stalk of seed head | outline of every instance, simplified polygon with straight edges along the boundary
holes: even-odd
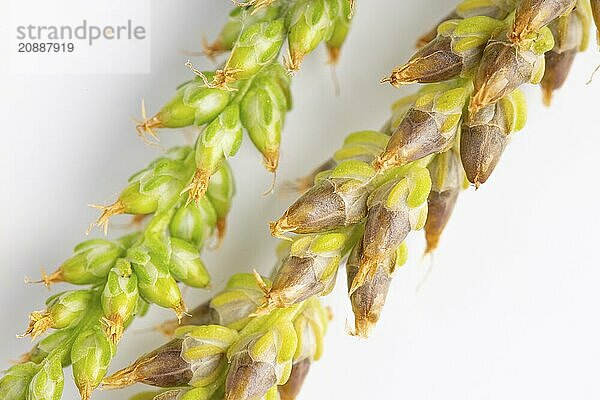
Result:
[[[468,180],[478,187],[487,181],[500,159],[505,148],[509,141],[509,135],[523,128],[527,118],[526,107],[526,102],[523,95],[518,89],[494,104],[487,106],[474,113],[470,113],[463,123],[460,141],[460,150],[462,162]]]
[[[549,106],[551,102],[553,92],[561,88],[566,81],[577,52],[582,51],[587,47],[589,26],[588,14],[578,9],[576,9],[569,14],[559,18],[551,23],[549,27],[552,32],[555,39],[555,44],[552,50],[545,53],[545,70],[543,79],[540,83],[543,93],[543,99],[545,104]]]
[[[426,45],[417,51],[411,58],[408,63],[395,69],[390,76],[382,81],[388,81],[393,85],[397,87],[404,84],[419,83],[432,83],[444,81],[470,74],[480,61],[484,48],[493,32],[503,25],[501,21],[483,16],[478,16],[465,19],[455,19],[444,22],[438,27],[438,35]]]
[[[431,177],[432,185],[428,200],[428,213],[426,223],[424,228],[427,246],[426,247],[425,254],[432,252],[437,248],[441,235],[445,228],[451,216],[459,194],[465,180],[459,157],[455,150],[452,149],[444,153],[437,155],[428,166],[429,172]]]
[[[511,42],[507,37],[506,31],[500,31],[494,35],[486,47],[484,54],[474,80],[474,92],[470,102],[469,108],[471,112],[475,112],[486,106],[496,102],[527,82],[535,84],[539,83],[543,77],[544,69],[544,53],[554,47],[554,41],[551,31],[545,27],[523,39],[517,44]]]
[[[460,80],[451,82],[426,86],[420,93],[419,97],[405,115],[393,133],[384,152],[378,156],[374,164],[375,168],[380,171],[397,166],[404,165],[434,153],[442,152],[451,147],[462,118],[462,110],[470,92],[470,83]]]
[[[521,0],[516,9],[515,19],[511,30],[508,36],[513,43],[520,43],[533,33],[540,31],[544,27],[557,18],[569,12],[575,7],[577,0]]]
[[[403,265],[407,259],[407,246],[403,243],[396,250],[392,252],[383,260],[377,263],[377,267],[376,272],[365,280],[362,285],[351,291],[355,279],[360,269],[362,257],[362,245],[358,244],[354,247],[346,264],[347,279],[350,299],[355,321],[355,326],[353,334],[365,338],[369,336],[373,328],[379,319],[385,303],[395,269]]]

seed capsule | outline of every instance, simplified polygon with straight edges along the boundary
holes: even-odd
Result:
[[[420,92],[420,96],[409,110],[393,133],[385,150],[374,162],[375,169],[381,171],[397,166],[403,165],[434,153],[443,152],[452,146],[462,115],[463,108],[470,91],[469,85],[460,81],[447,84],[440,84],[427,86]]]
[[[310,359],[306,358],[293,364],[291,373],[289,378],[287,382],[283,385],[278,387],[279,393],[282,400],[295,400],[299,394],[302,387],[310,369],[311,363]]]
[[[219,116],[219,117],[209,124],[206,129],[197,140],[195,153],[196,167],[196,171],[190,185],[184,191],[189,190],[190,198],[197,201],[203,196],[207,189],[209,180],[212,175],[217,172],[226,159],[236,154],[241,144],[243,131],[239,116],[239,105],[229,105]]]
[[[36,311],[31,313],[29,317],[30,321],[27,330],[21,337],[30,336],[34,339],[46,332],[49,328],[58,329],[63,329],[73,326],[78,323],[85,314],[85,312],[93,296],[94,291],[88,290],[79,290],[77,291],[67,291],[49,298],[47,301],[47,309],[43,311]]]
[[[383,261],[378,263],[376,271],[372,277],[368,277],[363,284],[350,293],[350,299],[355,320],[355,328],[353,334],[365,338],[369,336],[373,328],[378,321],[384,306],[395,269],[405,263],[407,250],[406,245],[402,244],[398,249],[386,257]],[[362,247],[358,243],[354,248],[349,258],[346,266],[348,287],[350,292],[354,281],[360,269],[360,262],[362,258]]]
[[[597,30],[597,38],[599,45],[600,43],[600,0],[590,0],[591,8],[593,17]]]
[[[230,365],[225,384],[225,400],[249,400],[260,398],[276,385],[285,383],[288,379],[291,371],[292,360],[297,343],[297,340],[293,325],[287,315],[288,311],[284,311],[284,316],[279,318],[275,316],[267,316],[255,320],[240,333],[241,339],[229,349],[228,354]]]
[[[468,118],[464,123],[462,128],[460,148],[462,163],[468,180],[478,187],[488,179],[496,166],[509,140],[509,133],[522,129],[526,121],[526,102],[523,95],[520,91],[515,91],[497,103],[486,107],[473,114],[469,114]]]
[[[475,16],[486,16],[500,20],[506,18],[515,8],[518,0],[463,0],[456,8],[456,14],[463,18],[467,18]]]
[[[238,338],[238,333],[235,331],[222,326],[214,325],[197,327],[183,327],[177,331],[177,335],[183,335],[183,341],[181,347],[181,358],[189,364],[192,374],[188,384],[197,387],[205,387],[211,384],[218,382],[224,374],[228,364],[226,354],[229,348]]]
[[[227,223],[227,217],[232,205],[232,200],[236,190],[233,174],[227,162],[224,162],[220,169],[211,177],[211,180],[207,190],[207,196],[216,213],[216,226],[217,246],[223,239],[226,231]]]
[[[103,228],[106,234],[110,217],[119,214],[149,214],[162,211],[166,207],[170,207],[175,199],[179,196],[185,184],[193,170],[193,158],[194,154],[189,147],[173,148],[162,157],[155,160],[145,169],[139,172],[130,178],[128,187],[122,191],[117,201],[109,206],[93,206],[103,210],[95,225]]]
[[[276,58],[279,53],[285,37],[285,24],[283,19],[276,19],[271,21],[259,22],[246,26],[239,36],[223,69],[216,71],[213,81],[209,86],[223,88],[227,89],[229,84],[251,77],[260,71],[260,69],[269,64]]]
[[[553,49],[545,53],[545,71],[544,76],[540,84],[544,95],[544,102],[548,107],[551,102],[553,92],[561,88],[565,82],[567,78],[577,52],[587,44],[586,35],[584,35],[585,24],[584,23],[584,17],[582,12],[574,11],[569,15],[558,19],[552,22],[549,27],[552,32],[555,39],[555,45]]]
[[[377,272],[378,266],[396,250],[412,230],[419,230],[423,228],[427,215],[427,205],[426,201],[431,189],[431,180],[427,168],[416,168],[410,170],[406,177],[391,180],[375,190],[369,198],[368,206],[369,210],[361,247],[360,267],[353,281],[350,290],[350,294],[365,283],[367,278],[373,278]]]
[[[338,0],[301,0],[294,3],[288,15],[287,25],[289,28],[288,36],[289,54],[289,58],[286,63],[287,67],[290,71],[295,71],[299,70],[305,56],[316,48],[321,41],[328,41],[333,35],[336,18],[340,15],[341,9]]]
[[[215,296],[210,302],[211,315],[213,323],[218,324],[233,329],[240,330],[244,328],[249,321],[250,317],[263,302],[264,298],[264,292],[258,284],[253,274],[236,274],[231,277],[223,291]],[[269,285],[270,281],[263,279]]]
[[[38,342],[32,350],[26,354],[22,356],[21,361],[25,363],[30,361],[39,364],[54,350],[61,346],[63,342],[73,336],[73,330],[69,329],[62,329],[50,334]],[[62,352],[63,357],[61,361],[62,366],[67,366],[71,363],[69,352]]]
[[[428,44],[416,52],[407,64],[394,69],[390,77],[381,81],[387,81],[397,87],[404,84],[419,83],[431,83],[440,82],[471,74],[481,59],[485,46],[493,32],[504,26],[502,22],[492,18],[479,16],[461,20],[456,19],[442,23],[438,29],[438,36]]]
[[[212,235],[218,220],[217,213],[212,201],[208,197],[203,197],[197,202],[193,202],[179,207],[173,216],[169,225],[169,231],[172,237],[180,239],[195,245],[197,249],[203,248],[206,242]]]
[[[62,366],[58,358],[52,358],[44,361],[39,370],[33,377],[29,385],[27,397],[27,400],[61,400],[64,383],[64,378]]]
[[[365,162],[357,161],[346,161],[339,164],[328,177],[317,184],[293,203],[278,221],[271,223],[271,232],[274,237],[282,237],[284,233],[291,232],[300,234],[321,232],[357,223],[366,215],[366,199],[369,192],[368,183],[375,174],[373,168]]]
[[[13,366],[8,369],[0,380],[0,394],[1,392],[4,400],[22,400],[27,398],[30,383],[33,377],[38,371],[39,367],[33,362],[26,362],[28,363],[18,364]]]
[[[323,295],[329,292],[333,287],[341,259],[353,244],[360,229],[345,228],[329,233],[309,235],[296,238],[292,244],[288,257],[284,260],[275,277],[272,287],[266,290],[266,300],[256,313],[264,313],[275,308],[287,307],[300,302],[314,295]]]
[[[103,380],[103,387],[110,389],[122,388],[137,383],[142,383],[153,386],[166,388],[171,387],[186,386],[194,374],[189,363],[181,356],[182,350],[183,338],[177,338],[147,354],[139,358],[130,366],[119,371]]]
[[[339,60],[341,49],[349,33],[350,29],[353,10],[352,11],[353,2],[346,0],[340,0],[340,11],[334,22],[333,32],[330,37],[326,42],[327,50],[329,58],[328,61],[331,65],[336,65]]]
[[[174,238],[170,238],[171,256],[169,266],[169,270],[172,276],[177,280],[189,286],[199,288],[207,287],[210,283],[210,277],[196,247],[190,243],[180,239]]]
[[[182,317],[186,310],[179,287],[169,271],[169,261],[168,248],[162,240],[158,238],[148,237],[142,245],[132,248],[128,251],[127,258],[131,263],[134,271],[138,279],[138,289],[141,296],[148,302],[156,304],[161,307],[173,309],[179,319]]]
[[[137,276],[133,273],[130,263],[123,259],[119,259],[116,266],[109,273],[108,278],[101,295],[101,302],[104,316],[103,319],[106,335],[113,344],[117,344],[122,336],[124,331],[125,324],[132,318],[135,313],[139,299]]]
[[[555,19],[569,12],[575,7],[577,0],[521,0],[516,9],[515,19],[511,31],[508,36],[513,43],[519,43],[526,39],[531,34],[537,32]]]
[[[275,74],[275,79],[270,75],[270,71],[283,68],[280,64],[276,63],[266,71],[265,75],[258,78],[243,98],[240,109],[240,117],[243,125],[255,146],[263,156],[265,168],[274,174],[277,169],[279,160],[279,148],[281,140],[281,133],[288,108],[288,104],[285,91],[281,86],[278,78],[279,74]],[[289,87],[290,79],[283,83]]]
[[[81,285],[94,284],[102,282],[114,264],[117,258],[123,254],[124,248],[119,243],[101,239],[93,239],[82,242],[75,247],[73,256],[65,261],[56,271],[49,275],[43,275],[40,281],[48,287],[53,283],[60,282],[67,282],[72,284]]]
[[[427,245],[425,254],[432,252],[437,248],[439,241],[441,235],[452,214],[456,201],[464,180],[464,174],[461,167],[460,161],[455,151],[451,150],[437,155],[434,159],[428,166],[432,182],[432,187],[428,199],[428,211],[427,220],[424,228]]]
[[[274,6],[261,8],[253,12],[241,7],[235,7],[229,15],[229,19],[223,27],[216,40],[212,44],[205,43],[204,48],[204,52],[208,57],[213,58],[218,55],[233,48],[244,26],[251,25],[260,22],[273,20],[279,14],[280,8],[276,5],[272,5]]]
[[[79,390],[82,400],[87,400],[91,398],[92,391],[98,386],[104,377],[115,351],[113,344],[106,336],[99,325],[81,332],[74,341],[71,351],[71,358],[73,365],[73,374],[76,386]]]
[[[513,44],[508,40],[504,31],[497,33],[490,41],[486,48],[478,70],[475,76],[474,83],[475,90],[468,109],[473,113],[488,105],[492,104],[513,91],[520,86],[528,82],[536,84],[540,82],[543,76],[544,68],[544,53],[554,47],[554,41],[551,31],[547,28],[542,28],[538,33],[532,34],[533,38],[522,41],[519,45]]]
[[[327,311],[315,296],[306,300],[302,310],[294,320],[294,327],[298,341],[294,356],[294,363],[307,359],[315,361],[320,359],[323,349],[323,341],[327,328],[329,316]]]

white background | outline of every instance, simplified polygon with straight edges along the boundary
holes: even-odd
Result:
[[[333,294],[325,299],[336,315],[327,337],[324,357],[312,370],[300,399],[344,399],[395,398],[416,400],[517,399],[600,399],[600,313],[600,266],[597,258],[600,218],[598,203],[599,82],[586,87],[585,82],[600,58],[593,45],[587,54],[578,56],[567,86],[557,94],[552,110],[541,106],[539,88],[526,87],[531,114],[526,129],[516,135],[491,180],[477,192],[471,189],[462,196],[435,258],[435,268],[422,290],[416,289],[427,268],[419,260],[424,245],[420,234],[412,235],[410,263],[396,275],[384,314],[372,338],[366,341],[347,336],[344,328],[350,313],[343,276]],[[28,340],[14,338],[26,325],[28,311],[41,308],[48,293],[44,287],[23,285],[23,276],[37,276],[41,266],[52,269],[67,257],[97,214],[85,204],[111,202],[126,182],[126,178],[159,154],[137,139],[130,117],[138,116],[141,97],[154,112],[171,96],[177,84],[189,78],[182,49],[198,50],[203,32],[213,38],[231,6],[226,0],[152,2],[152,74],[144,75],[9,75],[5,56],[0,60],[1,186],[0,367],[30,348]],[[312,55],[294,81],[295,107],[288,120],[284,136],[280,180],[297,178],[328,157],[350,131],[379,127],[387,117],[389,104],[412,88],[399,90],[377,84],[379,79],[410,56],[415,38],[450,10],[454,0],[359,1],[354,27],[337,70],[343,92],[336,98],[322,48]],[[272,179],[261,167],[259,158],[248,140],[233,163],[239,187],[226,241],[220,251],[205,254],[218,291],[229,274],[256,268],[266,273],[272,264],[276,241],[268,236],[267,221],[277,218],[291,199],[260,196]],[[112,367],[117,368],[164,341],[159,334],[133,332],[173,316],[167,311],[154,308],[148,317],[138,320],[122,341]],[[191,306],[210,296],[209,292],[190,289],[185,296]],[[184,142],[181,133],[162,131],[163,145]],[[64,399],[76,399],[69,376]],[[2,55],[7,53],[7,32],[2,32]],[[6,11],[0,11],[0,29],[6,29]],[[116,394],[97,393],[95,399],[107,399]],[[194,60],[205,68],[211,65],[206,59]],[[143,390],[140,385],[127,393]]]

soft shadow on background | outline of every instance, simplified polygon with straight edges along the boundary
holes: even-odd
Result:
[[[599,82],[586,87],[585,83],[600,58],[594,48],[578,58],[566,88],[558,93],[552,110],[543,109],[538,88],[526,88],[531,107],[528,128],[516,134],[493,178],[476,193],[471,189],[459,198],[459,204],[436,255],[433,273],[419,292],[415,291],[427,268],[421,261],[422,237],[414,234],[410,241],[410,264],[397,273],[382,320],[369,342],[347,336],[344,326],[351,313],[346,298],[344,277],[340,277],[336,291],[325,300],[336,314],[327,336],[325,355],[313,368],[300,399],[344,398],[360,400],[370,398],[451,399],[600,398],[597,375],[600,353],[598,313],[600,272],[596,255],[599,223],[597,172]],[[3,123],[3,141],[0,151],[2,197],[0,307],[0,368],[30,349],[29,340],[14,337],[24,329],[29,311],[42,308],[48,292],[44,287],[23,285],[24,276],[37,277],[41,266],[53,270],[72,250],[97,214],[85,204],[112,202],[130,175],[159,154],[137,139],[130,117],[138,117],[141,98],[155,112],[173,93],[175,86],[189,78],[182,50],[199,50],[203,33],[214,38],[230,9],[229,1],[152,1],[152,73],[150,75],[9,75],[4,56],[0,69],[0,116]],[[359,1],[354,26],[337,70],[342,94],[336,98],[323,48],[311,55],[293,82],[295,107],[288,119],[283,141],[280,182],[303,175],[326,158],[339,146],[345,135],[353,131],[379,128],[388,116],[389,104],[412,88],[395,89],[378,84],[379,79],[411,55],[414,40],[450,10],[455,1],[425,0],[415,1]],[[248,141],[232,162],[239,188],[223,248],[203,255],[214,277],[213,292],[220,289],[230,274],[255,268],[266,273],[272,267],[276,242],[268,234],[267,221],[275,219],[292,199],[279,196],[262,197],[272,178],[264,171],[258,155]],[[116,369],[164,341],[157,333],[138,333],[173,315],[154,307],[147,317],[137,320],[123,339],[111,368]],[[164,147],[186,141],[182,134],[166,130],[160,135]],[[187,290],[186,301],[192,306],[211,295],[207,291]],[[78,398],[69,377],[63,398]],[[140,385],[116,395],[119,399],[143,389]],[[193,61],[208,69],[210,61],[199,58]],[[99,392],[95,399],[107,399],[116,394]],[[2,31],[6,30],[6,13],[0,11]],[[8,51],[4,40],[2,54]]]

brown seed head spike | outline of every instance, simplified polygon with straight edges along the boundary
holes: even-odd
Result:
[[[53,326],[54,322],[52,318],[48,312],[44,311],[35,311],[30,314],[29,319],[29,324],[25,332],[21,335],[17,335],[17,338],[23,338],[27,336],[31,336],[32,341],[44,333]]]
[[[108,226],[110,218],[115,215],[119,215],[125,213],[126,209],[125,206],[121,200],[117,200],[116,202],[108,206],[91,204],[88,206],[101,210],[101,214],[97,220],[89,226],[86,234],[89,234],[94,227],[97,226],[102,229],[106,236],[108,232]]]

